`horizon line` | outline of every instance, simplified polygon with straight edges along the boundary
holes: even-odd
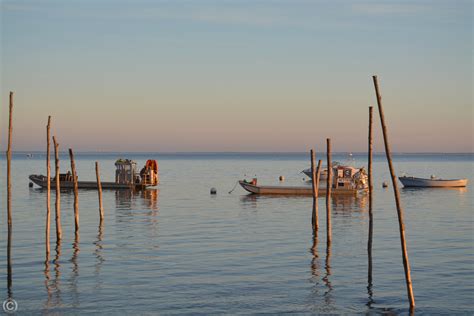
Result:
[[[84,151],[81,150],[73,152],[77,153],[83,153],[106,154],[126,153],[143,154],[151,154],[149,153],[158,154],[306,154],[310,151],[161,151],[163,152],[155,151],[96,151],[88,150]],[[474,154],[474,151],[470,152],[425,152],[413,152],[402,151],[398,152],[391,152],[394,154]],[[365,151],[334,151],[333,154],[369,154]],[[13,149],[12,153],[47,153],[43,150],[31,150],[33,151],[22,150],[14,151]],[[385,151],[379,151],[377,152],[373,152],[373,154],[385,154]],[[59,151],[59,153],[68,153],[68,151]],[[326,151],[321,151],[318,153],[326,153]]]

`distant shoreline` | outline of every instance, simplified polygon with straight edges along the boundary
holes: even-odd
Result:
[[[308,152],[256,152],[246,151],[238,152],[224,151],[220,152],[210,151],[194,152],[190,151],[174,152],[167,152],[151,151],[147,152],[137,151],[75,151],[75,153],[80,154],[112,155],[113,154],[136,154],[140,155],[147,154],[174,155],[236,155],[234,154],[243,155],[301,155],[308,154]],[[399,155],[474,155],[474,152],[392,152],[392,154]],[[356,155],[358,156],[367,154],[367,152],[332,152],[336,155]],[[42,154],[46,151],[12,151],[12,154]],[[381,155],[386,153],[382,151],[383,152],[374,152],[374,155]],[[61,154],[67,154],[67,151],[60,151]]]

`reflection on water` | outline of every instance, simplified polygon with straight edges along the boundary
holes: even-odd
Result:
[[[331,202],[333,212],[335,215],[339,214],[343,214],[350,211],[353,212],[353,211],[358,212],[365,211],[367,207],[368,203],[368,195],[364,194],[360,194],[358,195],[336,195],[331,198]]]
[[[148,208],[152,210],[158,210],[159,208],[158,204],[159,194],[159,189],[147,189],[143,190],[116,190],[115,195],[116,209],[122,209],[129,210],[143,207]]]
[[[96,284],[95,288],[100,289],[102,285],[102,280],[100,274],[100,270],[101,272],[102,265],[105,260],[103,256],[103,225],[103,221],[100,221],[99,227],[98,228],[98,232],[96,241],[94,242],[95,246],[94,254],[96,258],[96,262],[94,266],[95,267],[94,272]]]
[[[11,256],[12,240],[12,230],[9,226],[8,232],[7,243],[7,298],[12,299],[13,299],[12,284],[12,260]]]
[[[324,295],[326,305],[329,306],[333,304],[333,301],[331,293],[333,289],[330,279],[331,271],[331,242],[327,242],[326,249],[325,270],[325,276],[323,277],[323,281],[325,284],[327,289]]]
[[[398,238],[392,191],[383,189],[381,185],[387,176],[385,159],[375,169],[375,201],[377,209],[374,213],[373,287],[366,275],[367,257],[368,202],[366,197],[335,196],[331,201],[333,228],[333,245],[326,246],[325,225],[320,226],[319,236],[312,235],[310,225],[312,197],[275,197],[230,195],[225,192],[210,198],[207,189],[212,186],[223,188],[233,182],[247,165],[255,171],[288,176],[290,171],[307,162],[306,154],[304,159],[216,159],[210,162],[203,159],[170,159],[163,161],[163,180],[161,190],[131,191],[104,191],[103,195],[108,214],[100,228],[97,213],[97,196],[95,191],[81,190],[81,243],[73,246],[74,234],[66,234],[55,254],[52,246],[48,268],[44,272],[44,222],[37,224],[38,216],[43,217],[45,191],[28,188],[27,175],[44,167],[44,161],[19,161],[15,176],[20,180],[14,192],[15,244],[8,255],[7,238],[0,240],[2,262],[10,263],[5,268],[8,291],[19,303],[20,310],[29,313],[61,314],[118,312],[144,314],[159,310],[164,314],[176,313],[189,314],[244,313],[281,314],[408,314],[402,264],[399,259]],[[420,297],[418,313],[467,314],[472,310],[471,297],[473,277],[470,253],[472,242],[472,198],[474,190],[468,189],[444,189],[402,190],[402,198],[407,210],[408,233],[413,242],[408,246],[413,255],[416,290]],[[64,210],[64,232],[73,232],[73,193],[67,191],[60,197]],[[94,178],[94,161],[106,158],[94,156],[78,162],[79,171],[84,178]],[[452,172],[465,172],[472,163],[471,157],[469,162],[438,163],[434,168]],[[421,160],[415,164],[404,162],[400,163],[415,171],[427,163]],[[100,165],[109,166],[112,175],[115,156]],[[15,264],[15,288],[12,289],[12,264]],[[318,201],[322,211],[325,200],[322,196]],[[322,225],[326,212],[320,212]],[[5,238],[7,226],[2,226]]]
[[[47,310],[54,307],[60,307],[62,304],[60,286],[61,266],[60,262],[61,250],[61,240],[57,240],[55,251],[56,255],[53,261],[54,265],[54,276],[55,277],[51,278],[50,263],[50,259],[48,255],[44,264],[45,265],[44,270],[45,281],[44,282],[47,294],[47,299],[43,307]]]
[[[73,249],[72,256],[70,260],[72,264],[72,269],[71,274],[69,280],[69,288],[72,298],[72,307],[78,307],[80,303],[79,297],[78,284],[79,269],[78,260],[78,255],[80,251],[79,244],[80,239],[79,237],[79,233],[75,233],[75,238],[73,244]]]

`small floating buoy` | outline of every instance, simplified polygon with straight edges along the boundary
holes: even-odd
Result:
[[[216,188],[211,188],[210,190],[210,194],[213,195],[215,195],[217,192]]]
[[[29,187],[32,188],[33,187],[33,183],[31,182],[29,182]]]
[[[279,179],[279,181],[284,181],[285,179],[285,177],[284,176],[280,176]]]
[[[387,188],[388,187],[388,183],[387,182],[383,182],[382,186],[383,188]]]

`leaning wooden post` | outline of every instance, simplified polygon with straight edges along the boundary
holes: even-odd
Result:
[[[330,199],[331,198],[333,177],[332,176],[333,172],[332,167],[331,142],[330,138],[327,138],[327,168],[328,172],[326,190],[326,223],[327,239],[327,243],[330,243],[332,238],[331,212],[331,208]]]
[[[368,175],[369,197],[369,223],[368,246],[367,248],[368,252],[368,282],[370,288],[372,285],[372,250],[373,228],[373,175],[372,171],[373,141],[373,131],[372,127],[373,117],[373,108],[371,105],[369,108],[369,118],[368,141]]]
[[[412,310],[415,306],[415,302],[414,295],[412,287],[411,275],[405,236],[404,216],[403,211],[401,204],[399,190],[397,185],[397,181],[395,173],[392,162],[391,155],[390,145],[389,145],[387,128],[385,122],[382,104],[382,99],[380,94],[378,85],[377,76],[373,76],[373,81],[375,89],[383,135],[386,155],[391,175],[397,210],[398,215],[400,236],[401,241],[401,245],[403,256],[403,261],[405,273],[407,292],[410,303],[410,307]]]
[[[12,227],[12,221],[11,198],[11,156],[12,134],[13,128],[12,124],[13,106],[13,92],[10,92],[9,99],[9,124],[8,145],[6,154],[7,156],[7,210],[8,216],[7,220],[8,226],[8,231],[11,231]]]
[[[69,152],[71,164],[71,170],[73,179],[74,195],[74,206],[75,226],[75,231],[76,235],[78,234],[79,230],[79,211],[78,194],[78,190],[77,175],[75,165],[74,156],[73,152],[71,148],[69,148]]]
[[[48,116],[48,122],[46,127],[47,135],[47,145],[46,158],[47,178],[46,180],[47,184],[46,207],[47,211],[46,216],[46,229],[45,233],[46,253],[46,260],[49,261],[50,247],[50,191],[51,181],[50,158],[50,132],[51,116]]]
[[[98,191],[99,205],[99,210],[100,222],[102,222],[104,218],[103,210],[102,195],[102,189],[100,177],[99,163],[96,161],[95,163],[96,175]]]
[[[55,206],[55,212],[56,210],[55,217],[56,227],[57,243],[62,237],[61,217],[60,204],[60,175],[59,152],[59,145],[56,140],[55,136],[53,136],[53,140],[55,157],[55,189],[56,193]]]
[[[316,174],[315,158],[315,154],[313,149],[311,149],[310,152],[311,163],[311,167],[312,179],[311,177],[312,185],[313,199],[312,220],[312,224],[315,235],[318,231],[319,225],[318,212],[317,197]]]
[[[320,160],[319,159],[318,164],[316,170],[315,179],[316,177],[315,184],[315,189],[313,192],[313,198],[314,196],[313,203],[313,209],[315,210],[316,218],[318,214],[318,196],[319,192],[320,176],[321,167],[322,161]],[[317,234],[317,229],[313,232],[316,234]]]

